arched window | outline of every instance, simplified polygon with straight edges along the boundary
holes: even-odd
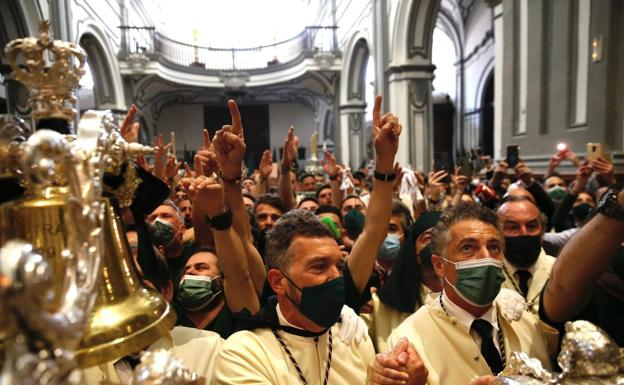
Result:
[[[80,99],[80,109],[83,110],[90,108],[109,108],[115,104],[115,97],[113,76],[109,67],[105,51],[99,40],[93,34],[87,33],[80,38],[80,45],[85,51],[87,55],[87,63],[85,67],[86,72],[81,82],[81,90],[79,96],[83,94],[84,100]],[[88,89],[92,89],[90,94]]]
[[[435,28],[433,34],[432,57],[432,63],[436,66],[433,83],[433,88],[434,92],[447,94],[453,100],[455,99],[457,84],[457,74],[455,64],[457,61],[457,53],[452,40],[441,28]]]
[[[89,64],[89,59],[87,58],[84,69],[85,73],[81,79],[79,84],[79,88],[77,91],[78,105],[80,109],[81,113],[87,110],[96,108],[94,89],[94,83],[93,76],[91,68]]]

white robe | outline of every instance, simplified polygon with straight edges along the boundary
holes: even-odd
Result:
[[[292,385],[302,383],[294,366],[270,328],[264,328],[235,333],[227,339],[215,362],[215,384],[221,385],[254,384]],[[339,338],[339,324],[335,324],[331,329],[333,337],[332,358],[328,384],[335,385],[367,384],[367,366],[373,362],[375,356],[372,341],[368,338],[358,344],[354,342],[348,347]],[[305,337],[278,331],[300,367],[308,384],[323,384],[328,355],[328,333],[316,337]],[[289,325],[282,315],[278,312],[280,324]]]
[[[427,385],[462,385],[467,384],[476,377],[493,374],[486,362],[473,338],[455,318],[447,315],[441,307],[439,301],[439,293],[429,295],[425,305],[403,322],[388,338],[388,347],[393,348],[401,337],[406,337],[418,353],[429,372]],[[522,351],[540,360],[545,368],[550,369],[549,355],[555,354],[557,345],[557,331],[538,320],[534,315],[528,312],[523,312],[520,321],[511,322],[501,315],[499,321],[503,336],[506,360],[508,363],[511,352]],[[499,307],[497,313],[502,314]]]
[[[212,384],[213,370],[216,357],[223,343],[223,339],[216,333],[187,327],[177,326],[172,329],[169,336],[159,339],[150,346],[146,351],[154,351],[162,349],[169,350],[182,361],[185,367],[206,379],[206,384]],[[111,362],[83,370],[83,385],[130,384],[128,379],[132,377],[133,371],[129,364],[123,361]]]

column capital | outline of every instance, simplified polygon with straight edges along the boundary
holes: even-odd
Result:
[[[484,0],[487,5],[491,8],[493,8],[502,2],[502,0]]]
[[[433,73],[436,68],[436,66],[432,64],[404,64],[402,65],[396,65],[390,66],[386,72],[386,75],[391,75],[399,73],[412,72],[418,72]]]
[[[437,66],[430,64],[407,64],[409,65],[394,66],[390,67],[386,72],[386,76],[387,75],[390,82],[420,79],[432,80],[434,75],[434,71]]]

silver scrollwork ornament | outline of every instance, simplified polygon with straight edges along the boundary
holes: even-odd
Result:
[[[611,337],[600,328],[590,322],[582,321],[567,322],[565,328],[566,332],[561,345],[561,351],[558,357],[558,363],[562,370],[562,373],[554,373],[543,369],[539,361],[529,357],[524,353],[514,353],[511,358],[509,364],[494,381],[492,385],[624,385],[624,374],[623,355],[622,351]]]

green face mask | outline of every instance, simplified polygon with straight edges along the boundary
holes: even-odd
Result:
[[[222,278],[220,275],[215,277],[209,277],[193,275],[185,275],[180,283],[177,298],[183,308],[189,311],[194,311],[202,309],[210,304],[223,290]]]
[[[566,196],[567,192],[565,188],[560,186],[554,186],[548,190],[548,194],[553,201],[561,202]]]
[[[338,226],[330,217],[327,216],[320,219],[320,221],[331,231],[333,235],[336,240],[340,239],[340,230]]]
[[[445,276],[446,282],[453,287],[459,296],[465,301],[473,306],[482,307],[490,305],[494,300],[500,291],[501,286],[505,279],[502,271],[503,265],[503,261],[491,258],[487,258],[458,262],[453,262],[443,258],[444,261],[455,265],[457,277],[457,282],[453,286]]]

